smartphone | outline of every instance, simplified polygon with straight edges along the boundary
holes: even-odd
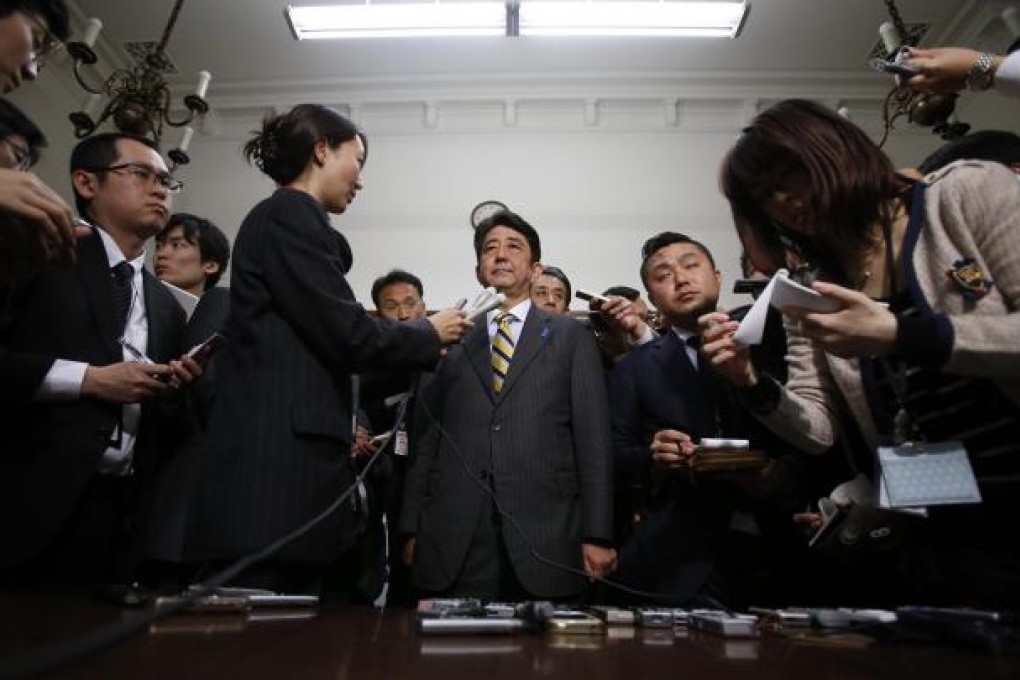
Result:
[[[767,286],[770,280],[766,279],[738,279],[734,284],[732,292],[735,294],[757,294],[762,292]]]
[[[217,332],[204,341],[193,347],[187,352],[186,356],[191,358],[199,364],[203,365],[220,349],[226,344],[226,337]]]
[[[633,610],[613,606],[601,605],[596,605],[589,607],[593,614],[605,622],[609,625],[620,625],[633,626],[635,622],[635,615]]]
[[[569,633],[591,633],[600,632],[604,629],[606,624],[600,619],[585,612],[556,610],[547,622],[547,629],[552,632]]]
[[[647,628],[672,628],[674,625],[674,614],[672,609],[651,607],[641,607],[635,610],[635,622],[638,627]]]
[[[610,301],[604,296],[586,291],[582,289],[577,289],[574,296],[590,303],[593,302],[604,304]]]
[[[919,70],[910,66],[892,61],[888,61],[878,58],[874,58],[869,63],[872,68],[878,71],[907,78],[910,78],[919,74]]]

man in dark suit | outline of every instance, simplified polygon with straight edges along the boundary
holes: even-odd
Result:
[[[191,359],[172,360],[180,356],[185,314],[173,298],[144,268],[144,243],[161,229],[169,214],[170,193],[178,188],[152,141],[123,134],[104,134],[84,140],[72,151],[71,174],[79,212],[97,227],[77,243],[77,264],[69,269],[50,265],[14,288],[0,322],[0,389],[5,408],[0,409],[0,429],[5,433],[4,453],[0,457],[0,569],[16,568],[21,577],[90,583],[129,579],[138,556],[142,510],[160,461],[172,442],[159,417],[172,409],[172,389],[202,373]]]
[[[413,558],[415,586],[427,592],[488,598],[574,597],[584,589],[584,577],[602,576],[614,568],[616,551],[612,548],[611,467],[607,401],[598,354],[590,334],[574,320],[539,309],[530,300],[530,284],[541,271],[539,236],[527,222],[512,213],[499,213],[477,227],[475,237],[478,281],[503,293],[507,299],[449,353],[419,397],[414,424],[422,430],[414,436],[401,528],[408,537],[407,558]]]
[[[642,278],[652,302],[668,324],[658,337],[633,351],[617,365],[610,377],[613,437],[619,483],[649,488],[651,510],[621,550],[620,579],[637,589],[659,593],[663,598],[680,604],[700,593],[743,605],[749,590],[759,585],[760,564],[754,562],[762,536],[759,507],[745,485],[708,478],[693,480],[677,469],[693,452],[695,443],[704,437],[750,438],[755,446],[762,446],[753,418],[740,406],[734,394],[717,383],[710,367],[698,354],[697,318],[716,309],[722,279],[706,246],[683,235],[667,231],[648,240],[643,249]],[[767,602],[767,595],[759,589],[756,602]]]

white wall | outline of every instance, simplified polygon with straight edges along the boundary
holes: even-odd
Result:
[[[546,101],[517,107],[510,122],[503,108],[450,106],[424,116],[408,104],[358,108],[352,114],[370,135],[370,155],[364,178],[365,188],[346,215],[334,218],[334,225],[349,238],[356,257],[350,281],[358,297],[370,308],[370,282],[394,266],[409,269],[423,278],[430,307],[443,307],[476,289],[468,213],[476,202],[498,198],[531,222],[542,234],[544,261],[563,268],[576,286],[597,290],[619,283],[641,288],[637,272],[640,244],[650,235],[666,229],[682,231],[708,244],[729,283],[737,276],[738,243],[729,224],[729,211],[717,188],[718,163],[746,120],[768,100],[756,100],[751,110],[736,97],[732,101],[696,103],[676,118],[663,114],[661,101],[638,101],[622,106],[605,104],[592,111],[575,101]],[[178,173],[187,186],[174,208],[207,216],[232,236],[250,207],[272,191],[272,184],[243,162],[239,148],[248,131],[257,127],[261,112],[238,110],[221,113],[216,135],[197,135],[191,149],[193,162]],[[76,101],[67,87],[39,82],[22,88],[14,100],[39,122],[52,141],[38,174],[69,198],[65,163],[73,141],[66,115]],[[1017,130],[1016,104],[994,94],[963,106],[964,117],[980,126]],[[940,144],[938,138],[901,123],[886,148],[897,164],[912,165]],[[874,101],[851,106],[853,117],[877,139],[880,130]],[[826,93],[825,102],[839,101],[838,94]],[[736,304],[740,299],[727,295],[723,303]]]

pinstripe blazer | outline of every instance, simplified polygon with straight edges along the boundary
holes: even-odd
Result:
[[[0,428],[4,438],[0,466],[0,567],[24,562],[45,545],[68,518],[96,470],[120,416],[120,405],[89,398],[63,402],[35,402],[33,396],[57,357],[102,366],[123,361],[112,309],[109,261],[98,234],[80,239],[77,246],[78,263],[73,267],[48,266],[15,287],[0,319]],[[179,441],[187,424],[178,417],[181,411],[148,399],[143,405],[133,461],[139,507],[134,509],[141,514],[160,463]],[[185,326],[184,312],[166,289],[145,269],[142,274],[148,327],[147,355],[162,363],[180,356]]]
[[[322,511],[353,481],[349,445],[352,432],[350,373],[387,367],[409,371],[431,367],[439,356],[439,338],[427,320],[399,323],[371,318],[357,302],[344,276],[351,263],[345,239],[330,226],[325,211],[308,193],[281,188],[249,212],[236,237],[231,270],[230,307],[226,330],[228,344],[217,358],[217,394],[208,426],[208,446],[200,471],[185,553],[195,560],[228,560],[247,554],[296,529]],[[283,549],[275,559],[311,563],[331,562],[353,543],[353,515],[344,507],[307,536]]]
[[[1020,405],[1020,186],[1015,175],[1002,165],[976,161],[958,161],[930,175],[915,186],[912,213],[902,252],[911,296],[920,311],[928,310],[938,318],[939,329],[951,339],[951,355],[941,370],[956,375],[987,378],[994,382],[1010,400]],[[848,406],[871,448],[876,445],[877,435],[863,387],[858,360],[838,358],[819,349],[790,326],[788,349],[789,378],[778,407],[762,419],[773,431],[802,449],[820,453],[830,447],[838,432],[837,415],[841,399]],[[994,284],[990,293],[976,302],[968,302],[947,280],[946,272],[962,257],[972,257]]]
[[[504,387],[498,396],[493,392],[486,324],[480,324],[441,363],[432,381],[420,394],[414,423],[422,428],[412,440],[414,447],[408,475],[401,531],[416,536],[415,585],[434,592],[450,588],[458,575],[482,512],[490,512],[483,485],[490,485],[501,508],[513,518],[539,554],[555,562],[582,569],[582,539],[612,540],[612,466],[607,400],[602,369],[594,341],[584,326],[565,316],[554,315],[532,306],[525,320]],[[583,577],[543,564],[530,556],[528,542],[505,521],[503,537],[517,577],[527,591],[546,598],[579,592],[584,586]]]

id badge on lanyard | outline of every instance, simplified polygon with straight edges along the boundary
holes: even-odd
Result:
[[[982,502],[981,494],[963,441],[927,442],[920,430],[917,419],[908,408],[906,373],[902,365],[894,367],[887,360],[884,363],[899,409],[894,420],[894,446],[879,446],[877,454],[879,473],[879,506],[889,508],[922,508],[934,505],[974,504]]]

